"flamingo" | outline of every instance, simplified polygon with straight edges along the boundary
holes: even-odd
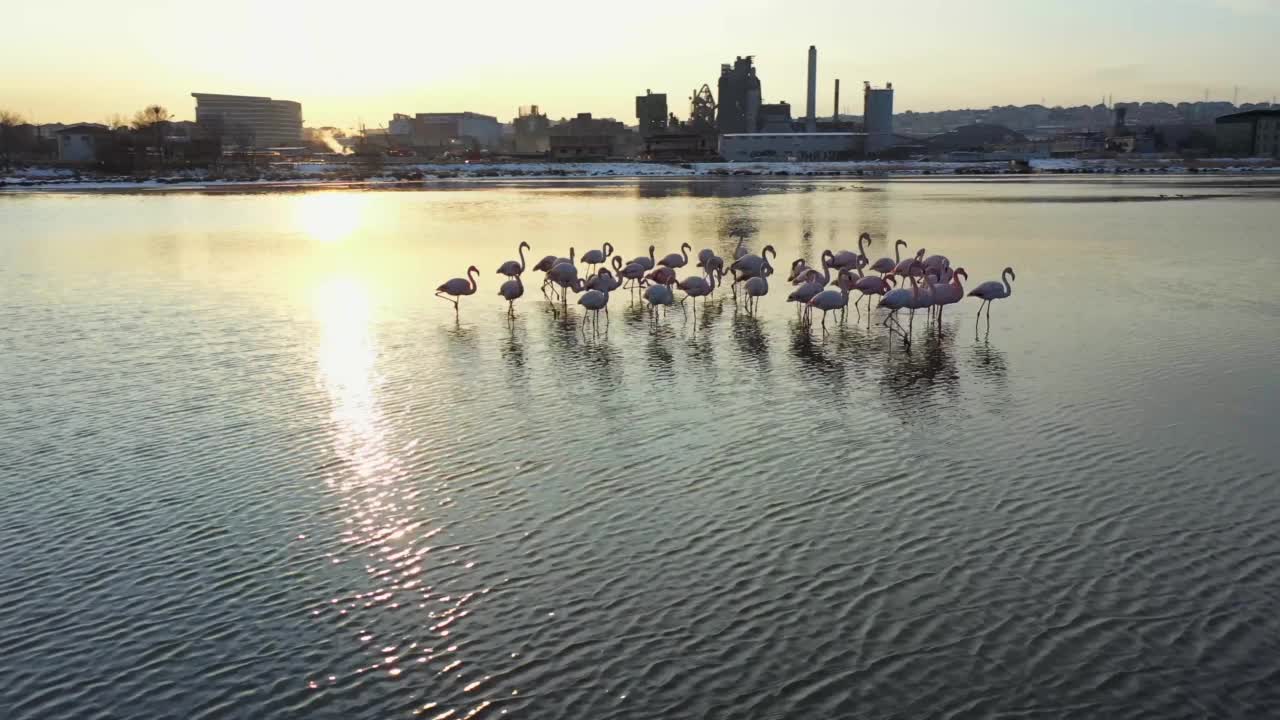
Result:
[[[881,276],[894,271],[898,264],[901,260],[899,248],[909,245],[903,240],[900,239],[895,242],[894,248],[895,252],[895,256],[892,260],[887,257],[883,257],[877,260],[871,265],[870,269],[881,274]]]
[[[705,274],[709,280],[713,272],[718,273],[722,279],[725,270],[724,258],[714,255],[701,265]]]
[[[926,270],[941,270],[950,266],[950,261],[945,255],[935,254],[923,259],[923,264]]]
[[[567,292],[571,289],[578,291],[576,284],[580,282],[577,267],[571,262],[558,262],[547,274],[547,281],[560,286],[561,290],[562,305],[567,303]]]
[[[535,265],[534,269],[546,273],[541,289],[545,296],[547,289],[554,282],[551,276],[551,271],[558,265],[563,264],[574,265],[574,248],[570,247],[569,258],[560,258],[550,255],[544,257]]]
[[[698,252],[698,261],[697,266],[702,267],[705,265],[706,261],[715,256],[715,254],[713,250],[709,248],[704,248]]]
[[[639,264],[644,271],[652,270],[655,264],[654,254],[655,250],[655,245],[650,245],[648,249],[648,256],[643,255],[633,259],[630,263],[635,264]]]
[[[745,236],[741,234],[737,234],[738,241],[735,247],[733,255],[734,259],[737,260],[749,254],[749,250],[745,247]]]
[[[808,316],[808,304],[811,299],[823,291],[830,279],[830,266],[826,263],[830,253],[823,253],[823,273],[819,274],[815,269],[806,270],[806,281],[795,288],[787,298],[788,302],[797,302],[807,322]]]
[[[926,251],[923,247],[917,251],[914,257],[909,257],[898,262],[894,269],[895,273],[900,275],[909,273],[911,268],[914,263],[919,263],[923,258]]]
[[[882,282],[881,278],[875,276],[867,277],[862,273],[861,267],[867,263],[867,258],[860,256],[860,267],[852,271],[844,270],[840,271],[835,280],[830,282],[830,287],[837,287],[847,295],[858,288],[858,283],[864,280],[871,280],[878,284]],[[841,320],[843,322],[847,313],[847,302],[842,309]],[[855,310],[858,301],[868,293],[864,292],[855,303]]]
[[[473,273],[478,276],[480,271],[474,266],[470,266],[467,271],[466,278],[453,278],[440,285],[435,292],[436,296],[452,302],[455,306],[455,313],[458,313],[458,301],[460,297],[475,294],[477,287],[476,280],[471,277]],[[450,294],[453,298],[445,297]]]
[[[716,279],[714,276],[708,279],[701,276],[690,276],[679,282],[677,286],[686,293],[686,298],[693,297],[694,301],[693,307],[696,314],[696,299],[700,297],[704,298],[704,307],[705,305],[705,298],[714,291],[716,284]]]
[[[638,285],[644,277],[645,269],[640,263],[634,261],[622,266],[622,261],[620,256],[615,255],[614,258],[617,275],[625,281],[629,281],[633,286]]]
[[[524,292],[524,288],[520,274],[516,274],[513,279],[508,280],[501,285],[499,289],[498,294],[508,301],[509,305],[508,316],[514,316],[514,301],[522,296]]]
[[[610,292],[620,286],[620,281],[614,277],[612,273],[606,268],[601,268],[596,274],[591,276],[586,282],[585,287],[589,289]]]
[[[825,319],[829,311],[842,310],[847,307],[849,295],[848,287],[852,284],[847,279],[839,284],[840,290],[824,290],[807,301],[807,307],[816,307],[823,311],[823,317],[822,326],[825,332]],[[848,270],[841,270],[839,274],[848,278]]]
[[[524,251],[531,248],[527,242],[523,241],[519,244],[519,261],[511,260],[504,262],[497,270],[497,274],[504,275],[510,277],[516,277],[525,271],[526,263]]]
[[[891,288],[890,282],[897,282],[893,275],[888,275],[887,278],[884,276],[863,276],[855,281],[852,289],[858,290],[862,294],[855,303],[855,310],[857,303],[864,297],[868,298],[868,311],[870,314],[870,297],[874,295],[885,295]]]
[[[594,270],[595,265],[606,262],[608,258],[613,252],[614,248],[609,242],[604,242],[602,250],[593,249],[585,252],[581,259],[581,261],[588,265],[590,270]]]
[[[934,281],[930,279],[930,274],[925,272],[921,263],[917,260],[911,267],[911,274],[913,281],[917,275],[921,277],[922,283],[917,288],[908,306],[910,310],[908,332],[912,332],[915,309],[930,309],[934,303]]]
[[[760,255],[748,254],[736,259],[729,267],[730,272],[735,274],[735,282],[751,278],[760,275],[763,267],[769,263],[770,257],[776,258],[776,251],[772,245],[766,245]],[[769,271],[772,272],[772,266]]]
[[[660,265],[674,269],[682,268],[687,264],[688,256],[688,252],[693,247],[687,243],[682,243],[680,253],[670,253],[657,262]]]
[[[903,334],[904,343],[910,346],[910,337],[897,320],[896,315],[901,309],[911,307],[912,303],[917,299],[918,291],[916,278],[913,272],[909,277],[911,288],[896,288],[886,293],[881,299],[877,306],[889,310],[882,324],[892,332],[888,322],[892,321]],[[893,277],[892,272],[887,277]]]
[[[665,266],[656,268],[645,276],[645,280],[650,281],[659,285],[669,286],[675,284],[677,280],[675,270]]]
[[[598,317],[601,310],[604,310],[606,317],[606,322],[608,322],[608,308],[609,290],[594,288],[588,290],[581,295],[578,300],[578,304],[584,306],[584,327],[585,325],[585,313],[589,310],[593,312],[594,323],[598,323]],[[607,273],[607,270],[602,269],[601,273]]]
[[[858,241],[860,262],[858,268],[865,267],[870,261],[865,252],[865,246],[873,241],[869,233],[863,231],[859,236]]]
[[[786,281],[795,285],[800,285],[806,283],[811,279],[809,271],[817,272],[817,269],[808,265],[804,258],[797,258],[791,265],[791,271]]]
[[[938,309],[937,316],[938,331],[941,332],[942,324],[942,312],[947,305],[958,303],[964,296],[964,290],[959,278],[963,276],[967,281],[968,275],[964,268],[958,268],[951,276],[950,281],[934,285],[934,302]]]
[[[758,298],[768,293],[768,289],[767,275],[772,274],[773,270],[772,266],[766,260],[760,268],[760,273],[752,276],[746,280],[745,290],[748,300],[748,310],[753,316],[758,303]]]
[[[660,306],[670,307],[674,302],[674,294],[669,286],[660,284],[656,284],[646,288],[643,294],[644,298],[654,310],[656,315],[656,308]]]
[[[987,307],[987,324],[989,330],[990,322],[990,303],[995,300],[1009,297],[1013,291],[1009,280],[1016,280],[1016,275],[1011,267],[1006,267],[1002,272],[1001,281],[986,281],[967,294],[982,299],[978,314],[980,318],[983,307]],[[977,329],[977,317],[975,323],[975,333]]]
[[[825,254],[831,254],[830,266],[838,270],[851,270],[860,268],[865,257],[864,246],[866,241],[870,240],[870,236],[866,233],[862,233],[859,237],[859,251],[855,253],[845,250],[838,251],[832,254],[828,250]]]

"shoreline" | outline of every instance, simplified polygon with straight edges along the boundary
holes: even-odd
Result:
[[[839,179],[948,178],[998,177],[1003,178],[1059,177],[1065,175],[1136,175],[1140,176],[1199,175],[1244,177],[1280,175],[1280,163],[1267,159],[1223,159],[1188,161],[1177,160],[1032,160],[1027,170],[1012,170],[1007,162],[863,161],[796,163],[503,163],[394,165],[374,171],[356,166],[309,163],[273,166],[254,177],[219,177],[202,170],[182,171],[150,176],[88,175],[66,169],[34,168],[0,177],[0,193],[76,191],[182,191],[342,189],[402,189],[512,181],[765,178]]]

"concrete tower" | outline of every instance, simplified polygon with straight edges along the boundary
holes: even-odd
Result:
[[[816,92],[817,58],[816,46],[811,45],[808,52],[808,73],[806,119],[806,132],[813,133],[817,131],[816,118]]]

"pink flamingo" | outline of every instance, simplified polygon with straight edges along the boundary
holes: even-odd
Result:
[[[920,263],[922,260],[926,251],[923,247],[917,251],[914,257],[909,257],[898,262],[894,269],[895,274],[901,275],[909,273],[911,267],[913,263]]]
[[[519,245],[519,261],[511,260],[504,262],[497,270],[497,274],[501,274],[510,277],[514,277],[524,272],[526,265],[524,251],[531,248],[527,242],[522,241]]]
[[[890,291],[883,296],[877,306],[889,310],[882,324],[888,329],[891,321],[903,335],[904,343],[909,346],[911,342],[910,337],[910,331],[902,329],[895,315],[903,308],[913,308],[919,301],[919,291],[915,272],[911,272],[908,276],[912,288],[896,288]]]
[[[746,280],[745,291],[747,298],[748,313],[754,316],[758,302],[758,298],[767,294],[769,289],[767,278],[774,270],[766,259],[759,269],[759,274],[754,275]]]
[[[987,307],[987,326],[989,331],[990,323],[990,303],[995,300],[1009,297],[1013,291],[1009,280],[1016,280],[1016,275],[1011,267],[1006,267],[1002,272],[1001,281],[986,281],[967,294],[982,299],[978,314],[975,320],[975,333],[977,329],[978,318],[980,318],[983,307]]]
[[[639,263],[634,261],[622,266],[621,257],[614,255],[615,266],[618,276],[631,284],[631,288],[639,285],[645,274],[645,268]]]
[[[661,266],[646,275],[644,279],[659,285],[670,286],[676,283],[677,279],[675,271],[669,267]]]
[[[895,252],[895,257],[891,259],[887,257],[883,257],[875,261],[870,268],[873,271],[881,273],[882,276],[888,273],[893,272],[901,260],[899,248],[909,245],[903,240],[900,239],[895,242],[894,248]]]
[[[958,303],[964,296],[964,289],[960,281],[962,275],[967,281],[968,275],[964,268],[958,268],[951,274],[950,281],[933,285],[934,305],[938,308],[937,315],[937,323],[940,334],[942,329],[942,317],[943,311],[947,305]]]
[[[522,296],[524,291],[521,277],[518,273],[514,278],[503,283],[499,289],[498,294],[508,301],[509,305],[508,315],[514,317],[514,301]]]
[[[605,242],[601,250],[594,249],[586,251],[580,260],[588,265],[589,272],[594,272],[594,266],[606,262],[608,258],[613,252],[614,248],[609,242]]]
[[[655,256],[654,258],[655,249],[655,245],[650,245],[648,249],[648,255],[639,256],[628,263],[633,263],[641,265],[643,269],[647,271],[652,269],[655,265]]]
[[[825,290],[812,297],[807,303],[808,307],[816,307],[823,311],[822,327],[825,332],[825,319],[829,311],[838,310],[843,311],[847,306],[849,295],[848,287],[852,284],[847,280],[849,274],[847,270],[842,269],[838,275],[845,276],[844,281],[838,277],[839,290]]]
[[[677,269],[686,266],[688,259],[688,251],[692,250],[692,246],[687,243],[682,243],[680,253],[670,253],[657,262],[660,265],[665,266],[673,269]]]
[[[458,301],[460,297],[474,294],[477,288],[476,279],[472,278],[472,274],[479,275],[479,270],[474,266],[469,266],[466,278],[453,278],[437,287],[435,295],[451,302],[455,305],[455,313],[458,313]],[[445,297],[450,294],[453,298]]]

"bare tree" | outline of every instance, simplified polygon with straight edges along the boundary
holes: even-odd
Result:
[[[169,123],[173,116],[165,107],[157,104],[150,105],[135,113],[131,124],[134,130],[139,132],[150,131],[154,140],[154,145],[162,163],[166,157],[165,136]]]
[[[19,140],[17,126],[25,124],[25,118],[18,112],[0,109],[0,167],[8,168],[11,161],[11,154],[18,149]]]
[[[114,113],[106,118],[106,122],[105,123],[111,130],[116,131],[127,129],[130,127],[130,122],[121,113]]]
[[[136,112],[133,117],[132,126],[135,130],[142,130],[151,128],[158,123],[162,123],[170,121],[173,116],[167,109],[159,105],[150,105]]]

